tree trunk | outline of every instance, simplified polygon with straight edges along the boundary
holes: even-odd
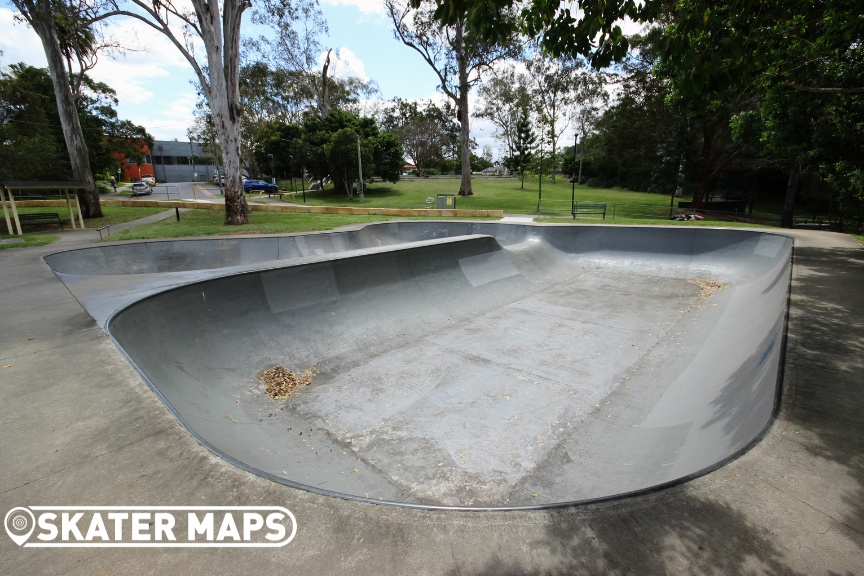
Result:
[[[53,20],[53,13],[42,1],[37,4],[38,12],[30,12],[33,27],[40,39],[44,49],[53,86],[63,134],[70,160],[73,177],[75,181],[87,184],[87,189],[77,191],[83,218],[95,218],[103,216],[94,178],[90,168],[89,153],[83,134],[77,109]]]
[[[552,117],[550,127],[551,151],[551,158],[550,158],[552,166],[550,171],[551,175],[551,182],[555,183],[556,179],[557,165],[557,143],[556,134],[557,110],[556,102],[553,100],[552,107]]]
[[[584,133],[582,139],[580,139],[578,143],[579,147],[579,162],[578,177],[576,183],[582,185],[582,174],[584,154]],[[574,146],[574,155],[575,153],[575,144]]]
[[[461,179],[459,196],[473,196],[471,173],[469,116],[468,95],[470,89],[467,64],[465,57],[460,54],[458,58],[459,89],[457,107],[457,115],[460,122],[461,168]],[[461,43],[463,30],[461,22],[456,29],[457,40]]]
[[[780,225],[784,228],[793,228],[794,224],[793,219],[795,203],[799,186],[800,177],[802,166],[802,159],[795,159],[790,166],[789,180],[787,186],[787,191],[782,212]]]
[[[701,167],[699,177],[699,187],[694,191],[693,196],[692,205],[694,209],[702,209],[704,205],[704,199],[713,179],[712,176],[711,155],[713,144],[715,129],[713,124],[709,125],[703,124],[702,129],[703,139],[700,157],[704,159]]]
[[[214,124],[222,149],[226,183],[225,194],[225,225],[242,225],[248,223],[249,208],[242,186],[241,127],[239,93],[239,32],[242,13],[247,4],[233,0],[225,0],[221,20],[218,9],[213,10],[210,3],[197,0],[193,4],[196,9],[207,54],[209,78],[199,77],[210,107]]]
[[[330,109],[330,97],[328,83],[328,71],[331,61],[330,57],[332,49],[328,50],[325,62],[323,66],[321,79],[322,84],[319,96],[318,108],[320,117],[324,118],[329,115]]]
[[[210,105],[214,123],[222,146],[225,181],[225,225],[240,225],[247,224],[249,209],[243,189],[242,180],[242,168],[240,154],[241,141],[240,136],[240,123],[235,111],[231,111],[231,103],[225,98],[213,98]],[[215,91],[221,86],[225,86],[224,74],[211,74],[211,89]]]
[[[461,146],[461,180],[459,194],[461,196],[470,196],[474,195],[472,187],[470,150],[470,134],[468,114],[468,107],[467,90],[460,91],[460,99],[459,104],[461,120],[460,140]]]

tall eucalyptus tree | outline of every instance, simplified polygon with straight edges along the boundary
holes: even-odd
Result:
[[[422,4],[415,8],[406,0],[386,0],[387,9],[394,26],[395,38],[417,52],[436,74],[440,82],[439,88],[454,103],[460,125],[460,150],[461,179],[459,195],[472,196],[471,168],[469,92],[480,80],[481,76],[494,63],[502,59],[517,57],[522,49],[515,31],[503,38],[488,41],[469,30],[465,18],[456,18],[443,27],[435,17],[435,6]],[[502,17],[515,16],[515,10],[505,10]]]

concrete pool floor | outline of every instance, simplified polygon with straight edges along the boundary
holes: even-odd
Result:
[[[124,358],[39,257],[64,246],[0,252],[2,302],[0,340],[2,371],[0,499],[3,511],[19,505],[234,505],[255,504],[284,505],[295,513],[299,527],[296,539],[285,548],[273,550],[24,550],[0,536],[0,570],[4,573],[229,573],[277,570],[293,573],[424,574],[707,573],[858,573],[864,565],[864,459],[862,311],[863,248],[845,235],[797,231],[783,402],[780,415],[763,441],[740,458],[701,478],[654,494],[608,503],[551,511],[467,513],[397,509],[330,498],[288,488],[251,475],[215,457],[183,431]],[[89,235],[63,235],[65,246],[89,242]]]

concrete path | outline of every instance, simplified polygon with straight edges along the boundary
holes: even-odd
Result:
[[[298,521],[297,537],[282,549],[22,549],[0,534],[0,574],[225,574],[250,573],[319,574],[459,574],[463,575],[556,574],[857,574],[864,570],[864,295],[864,249],[849,237],[833,233],[797,231],[784,395],[780,416],[764,440],[744,456],[713,473],[671,489],[618,502],[552,511],[478,513],[408,510],[340,500],[294,490],[248,474],[213,456],[185,432],[40,257],[56,249],[87,245],[93,240],[86,234],[70,234],[61,245],[0,251],[0,498],[0,514],[18,506],[53,505],[274,505],[291,509]]]
[[[184,208],[178,208],[169,210],[133,221],[118,224],[111,226],[108,230],[109,234],[105,234],[105,238],[109,238],[110,235],[121,231],[131,229],[140,226],[160,222],[167,219],[176,217],[177,211],[181,213],[188,211],[190,209]]]

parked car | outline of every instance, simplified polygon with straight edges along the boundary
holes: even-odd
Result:
[[[245,180],[243,184],[244,192],[256,191],[273,192],[278,192],[278,187],[276,184],[268,183],[262,180]]]
[[[143,181],[133,183],[131,196],[133,197],[152,194],[152,189],[148,183]]]
[[[154,186],[156,183],[155,177],[151,174],[142,174],[139,180],[146,183],[150,186]]]

